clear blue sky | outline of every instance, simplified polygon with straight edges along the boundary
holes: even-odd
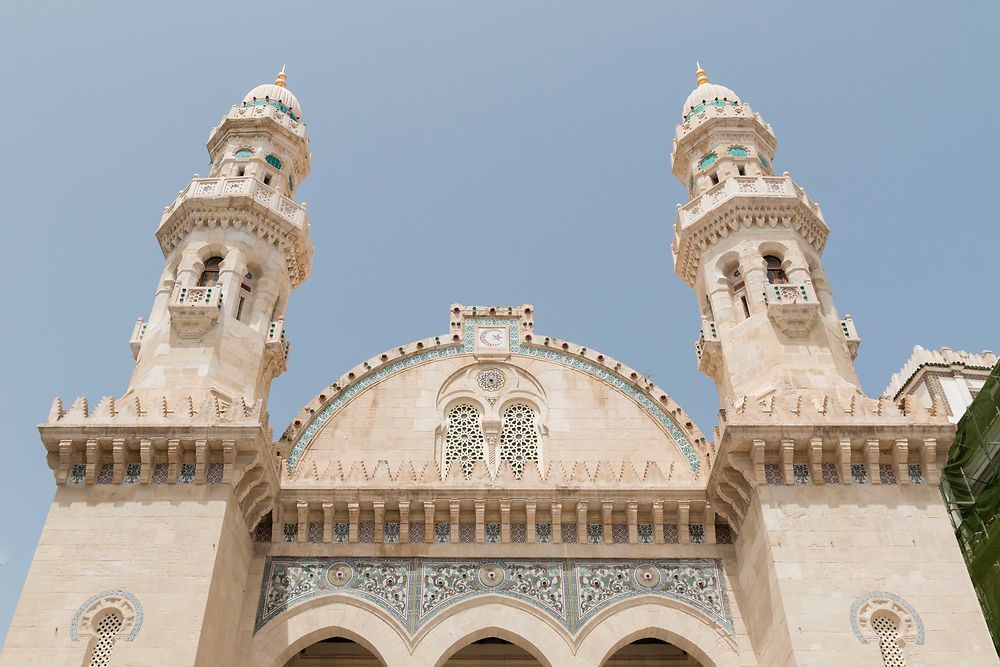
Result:
[[[360,360],[402,343],[447,331],[448,304],[535,304],[537,330],[614,356],[652,376],[711,432],[717,407],[713,384],[696,371],[697,309],[691,292],[673,273],[668,246],[677,203],[687,196],[668,171],[671,141],[683,101],[694,85],[694,61],[700,60],[713,80],[731,87],[773,126],[780,144],[774,167],[790,173],[822,207],[832,233],[824,259],[839,310],[854,315],[863,340],[858,365],[866,392],[877,395],[917,344],[978,350],[999,348],[996,287],[998,180],[992,134],[999,108],[996,45],[1000,3],[839,3],[574,2],[165,2],[9,3],[0,24],[0,69],[5,80],[2,160],[4,255],[2,440],[4,529],[0,533],[0,638],[6,631],[55,487],[34,425],[45,418],[53,395],[98,397],[124,392],[132,362],[127,342],[135,317],[147,315],[163,260],[153,236],[162,209],[195,172],[208,173],[205,139],[224,111],[285,64],[310,132],[314,171],[298,192],[308,202],[316,251],[313,278],[293,296],[288,314],[292,351],[289,371],[275,383],[270,410],[277,434],[307,399]]]

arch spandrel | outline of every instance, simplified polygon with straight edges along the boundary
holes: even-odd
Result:
[[[562,340],[534,336],[531,306],[501,309],[501,315],[478,316],[487,309],[454,307],[451,334],[421,340],[378,355],[349,371],[311,401],[284,434],[279,445],[289,473],[299,475],[302,469],[345,475],[355,461],[388,461],[391,468],[410,463],[421,480],[425,465],[442,464],[440,452],[444,429],[443,404],[464,396],[480,405],[485,419],[499,418],[500,410],[514,399],[524,400],[538,410],[544,450],[541,475],[554,464],[571,467],[577,462],[609,462],[618,471],[623,461],[631,461],[636,475],[642,478],[648,461],[654,461],[664,478],[692,481],[707,458],[705,439],[689,417],[665,392],[634,370],[598,352]],[[476,335],[486,327],[504,332],[502,350],[483,350]],[[504,376],[504,386],[497,392],[487,385],[477,386],[477,372],[494,369]]]

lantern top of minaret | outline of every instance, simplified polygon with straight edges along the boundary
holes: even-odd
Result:
[[[262,84],[252,89],[243,99],[242,104],[245,106],[257,104],[270,104],[291,115],[294,119],[299,120],[301,116],[301,109],[296,97],[286,86],[286,76],[284,65],[273,84]]]
[[[737,95],[730,89],[724,86],[710,82],[705,72],[697,62],[696,74],[697,86],[687,98],[682,111],[682,116],[685,121],[692,113],[697,112],[708,105],[722,106],[727,104],[739,105],[740,101]]]

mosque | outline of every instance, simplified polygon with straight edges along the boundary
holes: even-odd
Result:
[[[53,501],[0,660],[2,667],[240,666],[544,667],[806,667],[994,667],[1000,665],[938,487],[955,426],[941,399],[895,389],[892,397],[867,397],[853,365],[860,341],[854,320],[838,312],[821,258],[830,231],[820,208],[789,175],[773,172],[776,133],[748,103],[698,69],[696,87],[684,101],[673,143],[672,170],[690,194],[677,208],[671,248],[676,275],[696,293],[699,311],[690,313],[698,367],[718,384],[719,422],[704,433],[666,391],[623,361],[580,343],[547,336],[532,305],[441,306],[441,330],[366,359],[319,390],[282,433],[274,432],[267,416],[270,384],[287,366],[286,309],[290,293],[309,277],[314,254],[306,208],[294,198],[311,165],[304,111],[280,72],[275,83],[256,87],[226,113],[209,137],[210,174],[195,177],[163,211],[156,235],[165,259],[148,318],[137,320],[130,342],[136,364],[126,392],[119,398],[56,400],[39,432],[56,487]]]

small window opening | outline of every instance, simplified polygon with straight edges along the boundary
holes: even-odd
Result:
[[[774,284],[786,284],[789,282],[785,273],[781,266],[782,262],[778,257],[769,255],[764,257],[766,265],[767,275],[769,283]]]
[[[113,612],[106,615],[97,625],[88,667],[106,667],[110,665],[117,634],[123,625],[123,617],[119,614]]]
[[[245,167],[241,165],[238,169],[238,176],[242,177],[245,176]]]
[[[203,270],[198,281],[198,286],[209,287],[213,287],[218,283],[221,265],[223,261],[221,257],[216,256],[210,258],[205,261]]]
[[[709,175],[711,181],[713,185],[717,185],[719,183],[719,179],[717,173],[713,173]]]
[[[264,177],[264,184],[266,185],[270,185],[271,181],[272,178],[270,174],[266,174]]]
[[[746,319],[750,317],[750,311],[748,306],[748,302],[745,294],[740,297],[745,318]]]
[[[253,277],[252,273],[248,272],[241,283],[239,301],[238,301],[236,317],[237,320],[243,321],[243,317],[244,309],[251,296],[252,292]]]
[[[741,177],[746,175],[746,170],[744,165],[740,163],[737,167],[738,173]]]

